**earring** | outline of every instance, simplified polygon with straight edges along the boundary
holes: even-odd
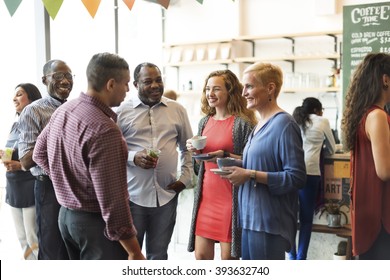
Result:
[[[384,84],[384,86],[383,86],[385,90],[387,90],[389,86],[387,85],[389,84]]]
[[[270,96],[268,100],[270,103],[272,100]]]

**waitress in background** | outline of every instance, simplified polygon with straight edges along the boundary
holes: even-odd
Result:
[[[294,244],[289,254],[289,259],[294,260],[305,260],[307,257],[307,253],[310,241],[317,193],[320,187],[321,180],[320,161],[320,157],[322,149],[325,143],[325,149],[328,154],[333,154],[335,151],[335,141],[328,119],[323,117],[323,108],[321,103],[317,98],[309,97],[303,100],[302,106],[295,107],[293,116],[300,128],[303,141],[303,145],[307,177],[306,183],[303,188],[299,190],[299,219],[300,225],[299,234],[298,249]]]
[[[29,171],[23,171],[20,163],[18,154],[19,130],[18,121],[16,120],[11,129],[6,145],[7,149],[12,147],[13,151],[11,160],[2,160],[6,170],[6,203],[10,205],[11,212],[16,230],[17,237],[24,252],[24,259],[32,260],[36,260],[38,255],[38,244],[36,218],[34,190],[35,178]],[[13,101],[15,106],[17,118],[27,104],[41,98],[41,94],[39,90],[35,85],[28,83],[24,83],[16,86]],[[5,152],[0,150],[1,157]]]

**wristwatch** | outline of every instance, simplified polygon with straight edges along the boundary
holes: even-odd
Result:
[[[254,181],[254,187],[258,186],[257,185],[256,176],[256,170],[251,170],[250,174],[250,178]]]
[[[223,152],[223,157],[230,157],[230,153],[226,151]]]

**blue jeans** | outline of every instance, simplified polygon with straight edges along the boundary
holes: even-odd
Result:
[[[311,237],[312,228],[314,211],[316,202],[316,198],[320,185],[320,176],[307,175],[307,179],[306,184],[304,188],[299,190],[299,221],[300,225],[299,234],[298,245],[298,249],[296,252],[296,246],[294,245],[288,256],[290,260],[306,260],[307,256],[308,249]]]
[[[176,195],[170,202],[162,206],[156,207],[143,207],[131,202],[130,203],[131,213],[133,218],[133,222],[137,231],[137,237],[139,245],[142,247],[145,235],[146,255],[147,260],[168,260],[168,248],[176,221],[176,211],[178,199],[178,195]]]
[[[36,216],[38,228],[38,241],[39,245],[38,258],[40,260],[67,260],[69,257],[58,227],[58,217],[60,206],[57,201],[52,183],[48,176],[39,176],[40,179],[36,179],[34,191],[35,191],[35,196]]]
[[[94,213],[68,209],[62,206],[59,213],[59,227],[71,260],[128,260],[128,254],[118,241],[112,241],[105,237],[104,232],[106,224],[102,217],[101,213]]]
[[[289,242],[281,236],[267,233],[243,229],[242,232],[242,260],[285,260],[285,252],[290,248]]]

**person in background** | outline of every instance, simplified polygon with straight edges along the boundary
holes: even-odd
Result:
[[[306,179],[306,173],[301,135],[299,127],[291,115],[287,113],[278,106],[277,101],[283,82],[283,75],[280,67],[267,63],[255,63],[244,70],[243,79],[243,95],[247,101],[247,108],[256,110],[261,118],[249,137],[243,153],[243,167],[224,167],[224,170],[231,171],[231,174],[221,176],[228,179],[232,184],[239,188],[238,200],[239,204],[239,220],[242,231],[242,259],[246,260],[263,259],[270,259],[285,260],[285,252],[290,251],[295,241],[297,226],[298,196],[298,189],[304,186]]]
[[[114,54],[106,53],[97,53],[90,59],[87,69],[88,90],[77,98],[68,102],[59,108],[53,115],[49,123],[38,138],[34,151],[33,158],[51,177],[61,207],[59,215],[59,225],[70,259],[109,260],[144,259],[139,245],[136,238],[136,230],[133,224],[128,201],[126,177],[127,148],[121,133],[115,122],[117,117],[110,107],[119,106],[126,96],[129,89],[130,76],[128,63],[122,58]]]
[[[309,97],[304,99],[302,105],[295,108],[293,115],[301,130],[305,160],[306,170],[307,176],[306,183],[303,188],[299,190],[299,221],[300,225],[299,232],[298,250],[294,244],[289,254],[289,259],[294,260],[305,260],[307,257],[307,253],[310,241],[315,207],[317,195],[321,184],[320,157],[323,147],[325,147],[326,152],[331,155],[335,152],[335,141],[328,119],[323,117],[323,108],[321,103],[317,98]]]
[[[11,212],[13,219],[18,239],[24,254],[24,259],[35,260],[38,258],[38,243],[35,204],[34,191],[35,177],[28,171],[23,170],[18,156],[19,128],[19,124],[17,120],[12,127],[5,147],[13,149],[11,160],[3,160],[4,167],[6,168],[6,203],[10,205]],[[19,116],[25,106],[42,97],[40,91],[35,85],[28,83],[23,83],[16,86],[13,100],[15,107],[17,116]],[[1,157],[5,151],[0,150]]]
[[[164,96],[168,98],[176,101],[178,97],[177,93],[173,90],[166,90],[163,95]]]
[[[246,109],[246,99],[241,95],[243,87],[234,73],[229,70],[218,70],[210,73],[206,78],[201,99],[201,110],[206,116],[199,121],[198,135],[208,136],[206,146],[202,152],[216,157],[206,161],[196,162],[195,171],[198,175],[191,226],[188,251],[195,251],[195,256],[197,260],[214,259],[214,247],[216,242],[220,243],[222,260],[239,258],[241,254],[241,236],[237,221],[238,215],[238,208],[237,199],[238,189],[233,188],[232,184],[228,181],[215,174],[210,170],[217,167],[216,158],[229,157],[241,159],[243,149],[250,133],[257,121],[253,111]],[[187,139],[187,149],[193,152],[198,151],[192,145],[192,139]]]
[[[390,117],[384,110],[385,104],[390,102],[390,55],[383,53],[372,53],[367,55],[357,67],[354,73],[346,95],[346,104],[342,120],[343,142],[345,149],[351,152],[351,200],[352,248],[353,255],[362,260],[385,259],[390,260],[390,137]]]
[[[138,65],[134,71],[134,86],[138,91],[138,95],[132,95],[130,99],[122,103],[118,110],[118,124],[126,140],[129,154],[127,167],[128,183],[128,191],[130,195],[130,205],[139,243],[142,247],[146,235],[146,258],[154,260],[163,260],[168,258],[167,252],[175,224],[178,195],[183,189],[191,186],[192,172],[192,163],[191,154],[186,147],[186,140],[192,137],[192,131],[187,113],[184,107],[177,102],[162,96],[164,91],[164,86],[160,69],[154,64],[146,62]],[[148,154],[146,148],[161,150],[158,159],[156,154]],[[178,161],[179,157],[181,163],[178,178]]]
[[[48,95],[26,106],[20,115],[19,122],[20,129],[19,154],[19,158],[22,165],[26,170],[30,170],[32,175],[36,177],[34,190],[35,194],[35,202],[38,230],[39,252],[38,259],[43,260],[60,260],[69,259],[67,252],[58,227],[58,219],[59,205],[56,198],[52,183],[49,177],[33,160],[32,156],[37,137],[48,123],[53,112],[66,101],[73,87],[73,76],[70,68],[63,60],[50,60],[44,65],[42,81],[47,89]]]

